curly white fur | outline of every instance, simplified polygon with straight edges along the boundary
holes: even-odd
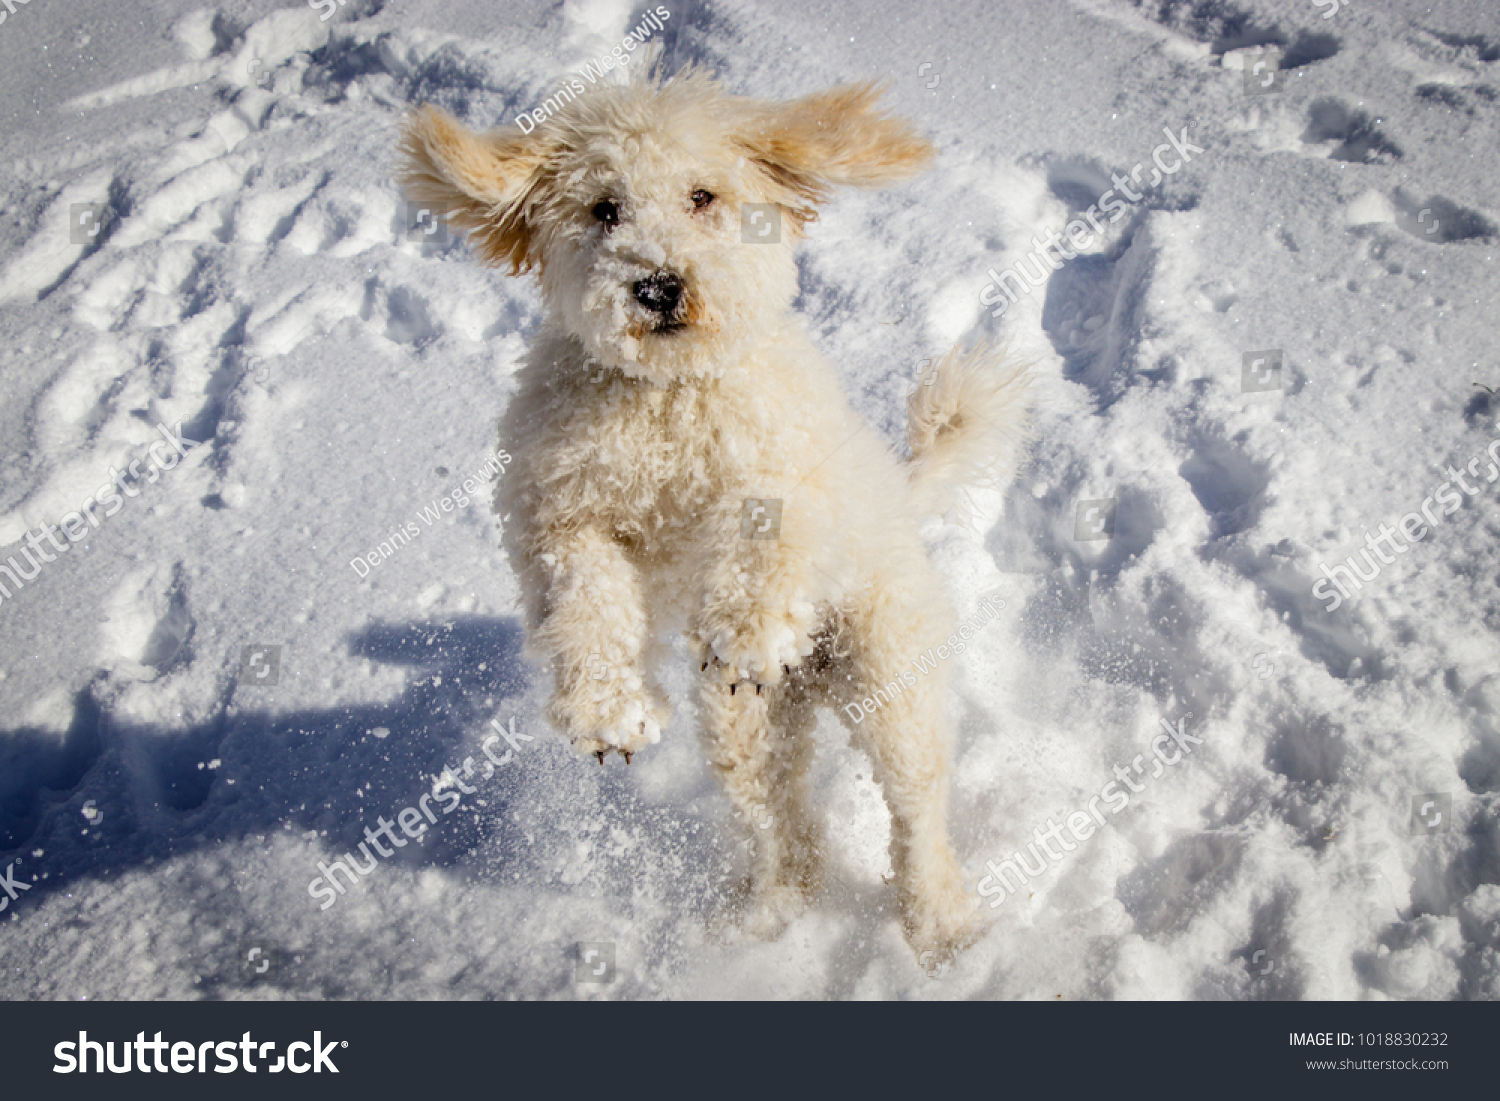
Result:
[[[928,161],[931,149],[906,123],[875,113],[872,86],[844,86],[785,105],[732,97],[702,71],[594,90],[566,105],[529,136],[513,128],[477,136],[433,108],[413,116],[403,137],[408,195],[443,210],[488,261],[538,271],[548,317],[531,347],[500,434],[516,461],[497,491],[497,511],[510,516],[503,537],[524,594],[529,646],[557,678],[548,716],[583,753],[631,755],[660,739],[668,704],[652,673],[668,632],[685,629],[698,654],[703,742],[726,791],[756,836],[752,924],[775,932],[820,880],[821,831],[806,802],[814,707],[846,705],[870,695],[951,632],[953,612],[916,531],[921,512],[947,508],[960,482],[1010,474],[1024,414],[1024,378],[990,349],[950,353],[910,401],[910,460],[903,465],[849,407],[835,375],[790,311],[797,284],[792,249],[833,185],[872,186],[910,176]],[[957,950],[976,936],[977,922],[947,835],[946,693],[940,669],[850,729],[870,755],[893,818],[892,855],[902,927],[915,950]],[[741,240],[741,203],[772,203],[784,216],[780,243]],[[780,527],[774,538],[744,538],[746,499],[781,502]],[[673,282],[675,297],[641,289],[655,279]]]

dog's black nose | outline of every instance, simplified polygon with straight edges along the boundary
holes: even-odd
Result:
[[[637,301],[647,309],[665,316],[671,314],[676,308],[680,300],[683,288],[681,279],[676,275],[669,272],[659,272],[633,284],[633,293]]]

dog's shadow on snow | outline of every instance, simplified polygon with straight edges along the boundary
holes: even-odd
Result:
[[[280,835],[309,842],[308,876],[280,886],[304,895],[319,859],[331,861],[365,842],[365,831],[417,804],[446,768],[462,779],[466,758],[474,762],[459,809],[381,863],[450,869],[457,874],[532,883],[559,879],[558,863],[575,854],[561,882],[629,892],[645,875],[658,883],[672,905],[706,911],[716,905],[716,890],[704,888],[724,860],[716,832],[682,824],[700,814],[645,805],[622,768],[587,768],[552,731],[535,723],[541,702],[521,653],[523,630],[517,619],[474,616],[444,621],[369,625],[348,639],[353,658],[411,670],[399,695],[383,702],[279,712],[266,706],[277,688],[232,684],[211,719],[181,728],[130,723],[90,689],[80,694],[73,727],[63,738],[38,730],[0,731],[0,872],[15,861],[14,879],[30,886],[11,906],[23,912],[54,891],[70,891],[83,879],[105,879],[200,849]],[[622,829],[639,839],[623,859],[577,860],[579,846],[618,837]],[[492,741],[491,751],[512,757],[499,768],[488,766],[481,745],[515,716],[519,749]],[[279,678],[283,684],[297,674],[295,647],[283,650]],[[653,874],[663,859],[676,868],[671,876]],[[353,696],[347,685],[329,685],[330,695]]]

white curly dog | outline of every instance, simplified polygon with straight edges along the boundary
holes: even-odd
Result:
[[[653,671],[671,631],[685,630],[698,658],[700,717],[708,758],[756,842],[745,925],[760,935],[775,935],[820,882],[821,829],[807,802],[815,707],[852,705],[851,737],[869,753],[892,818],[891,855],[903,931],[915,951],[955,952],[979,935],[975,906],[947,836],[947,694],[941,668],[909,685],[899,672],[950,635],[956,617],[917,531],[920,517],[953,508],[964,484],[1010,477],[1025,416],[1025,376],[989,347],[947,353],[909,399],[909,458],[901,462],[848,405],[836,376],[790,310],[798,285],[793,249],[833,185],[878,186],[914,175],[933,153],[908,122],[874,112],[878,88],[851,84],[783,104],[733,96],[701,69],[591,89],[563,103],[530,133],[514,126],[478,135],[431,106],[408,118],[401,146],[406,194],[466,232],[483,261],[537,272],[546,309],[500,431],[515,461],[496,494],[506,547],[524,594],[529,649],[556,673],[548,717],[583,754],[629,756],[658,741],[669,710]]]

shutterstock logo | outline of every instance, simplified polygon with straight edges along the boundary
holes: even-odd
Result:
[[[159,1030],[149,1042],[141,1030],[133,1041],[90,1041],[87,1031],[79,1031],[77,1041],[63,1041],[54,1046],[55,1074],[138,1073],[222,1074],[267,1072],[273,1074],[289,1071],[294,1074],[341,1073],[331,1056],[336,1049],[348,1049],[348,1040],[323,1042],[321,1031],[315,1031],[311,1042],[299,1041],[289,1044],[283,1054],[276,1055],[277,1042],[256,1042],[247,1030],[238,1041],[176,1042],[164,1040]],[[121,1057],[116,1059],[117,1045]]]
[[[743,539],[778,540],[781,525],[783,500],[779,499],[747,498],[743,500],[739,536]]]
[[[1113,536],[1118,502],[1116,498],[1080,500],[1076,505],[1074,541],[1085,541],[1108,540]]]
[[[616,970],[615,943],[611,942],[578,942],[575,964],[575,983],[606,984],[615,982]]]
[[[108,208],[103,203],[76,203],[70,205],[70,241],[74,244],[89,245],[97,241],[108,216]]]
[[[750,244],[780,243],[781,239],[781,208],[773,203],[741,203],[741,241]]]
[[[1449,828],[1452,817],[1452,796],[1450,792],[1417,794],[1412,797],[1411,817],[1410,822],[1411,832],[1416,835],[1427,835],[1445,831]]]
[[[1266,50],[1263,54],[1245,67],[1243,73],[1244,89],[1245,95],[1256,96],[1279,93],[1285,88],[1285,76],[1280,67],[1282,54],[1276,50]]]
[[[1243,393],[1278,391],[1282,390],[1282,376],[1284,353],[1280,348],[1244,352],[1242,358],[1241,388]]]
[[[403,216],[405,237],[408,241],[429,242],[439,246],[446,246],[449,241],[448,227],[442,211],[418,203],[408,202],[403,205]]]

